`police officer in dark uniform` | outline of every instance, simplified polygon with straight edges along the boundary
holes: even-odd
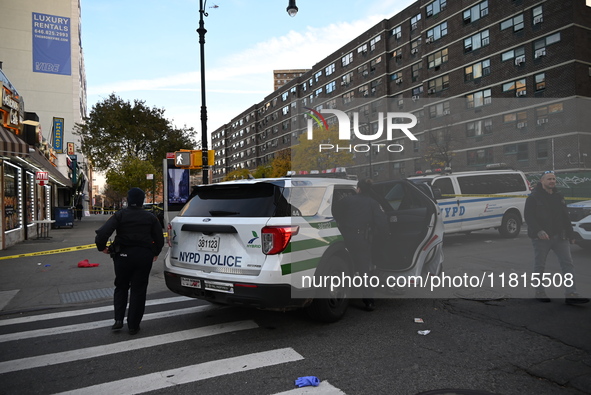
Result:
[[[378,202],[371,196],[373,192],[371,180],[367,179],[358,181],[356,194],[350,195],[335,203],[333,210],[333,215],[338,223],[338,227],[344,238],[345,243],[359,275],[369,274],[373,270],[372,253],[372,244],[377,235],[384,235],[388,233],[388,221],[385,213]],[[363,292],[363,301],[368,311],[373,311],[375,307],[372,289],[367,287]]]
[[[111,255],[114,261],[115,275],[114,309],[115,323],[111,329],[118,330],[122,329],[128,298],[128,291],[131,287],[129,306],[127,318],[129,333],[134,336],[140,329],[140,323],[144,314],[146,297],[149,276],[152,265],[157,259],[164,245],[164,239],[161,225],[155,215],[143,209],[145,194],[140,188],[133,188],[128,191],[127,202],[127,208],[121,210],[112,215],[102,227],[97,230],[95,240],[98,250]],[[115,230],[116,236],[113,244],[107,248],[107,241]]]

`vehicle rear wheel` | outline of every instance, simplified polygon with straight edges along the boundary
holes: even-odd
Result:
[[[332,290],[327,287],[317,289],[317,296],[313,301],[306,309],[307,313],[313,320],[330,323],[335,322],[343,317],[347,309],[349,302],[349,290],[343,287],[339,287]],[[336,256],[332,256],[323,267],[319,268],[316,275],[329,276],[333,276],[341,278],[345,276],[351,276],[350,270],[346,261],[340,257]]]
[[[518,236],[520,232],[521,226],[521,220],[520,216],[512,212],[508,212],[503,216],[501,227],[498,229],[501,236],[505,238],[514,238]]]

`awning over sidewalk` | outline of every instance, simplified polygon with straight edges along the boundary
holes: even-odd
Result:
[[[28,146],[25,142],[12,132],[0,125],[0,155],[14,156],[25,157],[28,153]]]
[[[72,181],[65,176],[44,156],[38,151],[34,150],[35,151],[28,152],[27,159],[37,166],[39,166],[44,170],[48,171],[51,178],[56,182],[66,187],[72,187]]]

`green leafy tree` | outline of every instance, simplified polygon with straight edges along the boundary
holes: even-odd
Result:
[[[106,181],[109,187],[119,195],[126,196],[128,190],[133,187],[137,187],[143,190],[148,195],[156,192],[153,189],[154,184],[158,185],[161,182],[162,176],[157,173],[155,167],[149,162],[140,160],[139,158],[130,158],[128,161],[121,165],[119,169],[109,169],[106,174]],[[152,180],[147,180],[147,174],[154,174],[156,177],[156,182]]]
[[[271,163],[271,171],[268,177],[281,177],[286,176],[287,172],[291,170],[291,150],[287,149],[280,151]]]
[[[295,171],[325,170],[337,167],[345,167],[353,164],[353,154],[345,150],[338,152],[327,150],[319,151],[319,144],[332,144],[336,147],[339,143],[338,136],[338,131],[336,125],[328,129],[322,128],[314,129],[313,140],[308,140],[304,135],[300,138],[299,143],[292,148],[291,159],[291,169]]]
[[[271,164],[265,164],[257,167],[253,173],[253,177],[256,178],[267,178],[271,177],[271,172],[272,174],[273,169]]]
[[[81,151],[90,158],[94,168],[100,171],[112,170],[120,171],[123,165],[134,158],[151,163],[157,169],[161,169],[163,160],[168,152],[172,152],[182,149],[194,149],[196,145],[192,138],[195,130],[186,127],[179,129],[173,127],[170,121],[164,118],[164,109],[146,107],[145,101],[135,100],[133,104],[118,97],[112,93],[108,98],[95,104],[90,111],[89,117],[85,118],[83,123],[76,124],[73,133],[81,137]]]
[[[227,174],[223,181],[236,180],[241,179],[245,179],[249,178],[250,172],[248,169],[237,169]]]

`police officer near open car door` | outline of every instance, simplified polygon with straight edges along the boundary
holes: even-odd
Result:
[[[334,203],[333,214],[338,224],[338,228],[343,236],[346,247],[349,252],[359,276],[371,274],[374,265],[372,260],[373,244],[378,235],[383,236],[389,232],[387,216],[378,202],[371,196],[373,192],[371,179],[359,180],[357,185],[356,194],[350,195]],[[372,289],[366,287],[363,291],[363,301],[367,310],[372,311],[376,308]]]
[[[140,323],[144,314],[146,297],[149,276],[152,265],[157,259],[164,245],[164,238],[160,222],[154,214],[143,209],[145,194],[140,188],[131,188],[128,193],[127,200],[127,208],[121,210],[112,215],[102,227],[97,230],[95,240],[98,250],[110,255],[113,259],[115,272],[114,310],[115,322],[111,330],[120,330],[123,326],[123,321],[128,300],[128,290],[131,289],[127,319],[129,334],[134,335],[140,330]],[[116,236],[114,242],[107,248],[107,241],[115,230]]]
[[[528,228],[528,235],[532,240],[534,252],[534,267],[533,273],[540,281],[540,285],[536,288],[535,297],[539,302],[550,302],[541,283],[545,269],[546,259],[549,252],[553,250],[557,257],[561,267],[565,289],[565,303],[570,304],[579,304],[588,303],[590,299],[580,297],[576,292],[574,276],[574,268],[569,244],[574,243],[572,225],[570,221],[564,199],[556,187],[556,177],[553,171],[546,171],[530,195],[526,200],[524,215]]]

